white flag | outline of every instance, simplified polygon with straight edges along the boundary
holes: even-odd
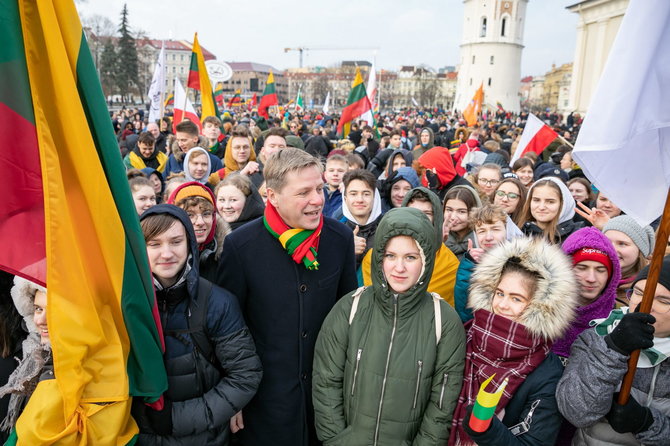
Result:
[[[371,67],[368,78],[368,82],[366,88],[367,95],[371,105],[371,109],[363,114],[360,119],[366,121],[368,125],[373,126],[374,122],[374,113],[377,108],[376,97],[377,93],[376,80],[376,73],[374,63]]]
[[[415,98],[413,97],[411,97],[412,104],[416,107],[419,107],[419,105]]]
[[[149,122],[155,122],[161,118],[163,113],[163,100],[165,93],[165,62],[164,45],[162,45],[158,58],[149,90],[148,95],[151,101],[149,116]]]
[[[324,114],[329,114],[330,102],[330,91],[328,91],[324,102],[323,109]]]
[[[670,0],[633,0],[629,4],[577,140],[573,156],[596,187],[619,207],[642,224],[647,224],[661,215],[670,185]]]

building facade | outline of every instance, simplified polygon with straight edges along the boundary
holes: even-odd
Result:
[[[233,71],[233,75],[230,80],[223,82],[224,97],[227,102],[239,89],[242,100],[250,99],[255,92],[259,102],[265,87],[270,71],[272,71],[275,83],[275,89],[280,105],[289,101],[288,88],[288,82],[285,75],[282,71],[276,69],[269,65],[253,62],[227,62]]]
[[[504,109],[515,112],[520,111],[519,86],[525,17],[528,0],[464,0],[464,11],[463,34],[460,55],[460,60],[454,109],[462,110],[468,105],[479,86],[483,84],[484,94],[484,102],[495,109],[497,102],[501,103]]]
[[[568,10],[579,15],[577,27],[577,37],[573,70],[570,89],[568,112],[572,111],[580,113],[586,112],[603,70],[613,43],[630,0],[584,0],[567,7]]]

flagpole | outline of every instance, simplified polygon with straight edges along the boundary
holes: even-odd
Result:
[[[651,262],[649,266],[649,272],[642,299],[639,305],[638,312],[646,313],[650,313],[652,306],[657,285],[670,233],[670,189],[667,196],[664,209],[656,238],[655,245]],[[617,404],[624,405],[628,402],[635,374],[640,353],[640,349],[632,352],[628,361],[628,370],[622,381]]]
[[[566,145],[567,145],[572,149],[574,149],[574,146],[564,138],[562,136],[558,135],[558,139],[559,139]]]
[[[186,113],[187,100],[189,88],[188,86],[188,82],[187,80],[187,84],[184,90],[185,91],[184,98],[183,108],[184,112],[182,115],[181,122],[185,119]]]
[[[165,111],[165,107],[164,103],[165,97],[165,89],[164,85],[161,85],[160,90],[160,118],[164,117]],[[168,72],[167,71],[165,66],[165,62],[164,45],[165,41],[163,39],[162,41],[161,52],[162,54],[161,67],[164,73]]]

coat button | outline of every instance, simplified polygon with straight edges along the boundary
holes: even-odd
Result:
[[[305,284],[301,284],[299,288],[300,292],[304,293],[305,292],[307,291],[307,285]]]
[[[302,331],[301,335],[303,339],[304,338],[307,338],[307,331]]]
[[[304,380],[307,380],[307,375],[306,373],[302,373],[301,377],[303,381]]]

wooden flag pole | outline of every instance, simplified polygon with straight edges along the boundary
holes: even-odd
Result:
[[[655,292],[663,261],[670,233],[670,190],[669,190],[655,243],[652,259],[649,268],[649,272],[642,300],[639,306],[639,312],[650,313],[653,303]],[[628,402],[633,381],[637,367],[637,363],[640,355],[640,349],[632,352],[628,361],[628,370],[623,379],[618,399],[618,404],[623,405]]]

